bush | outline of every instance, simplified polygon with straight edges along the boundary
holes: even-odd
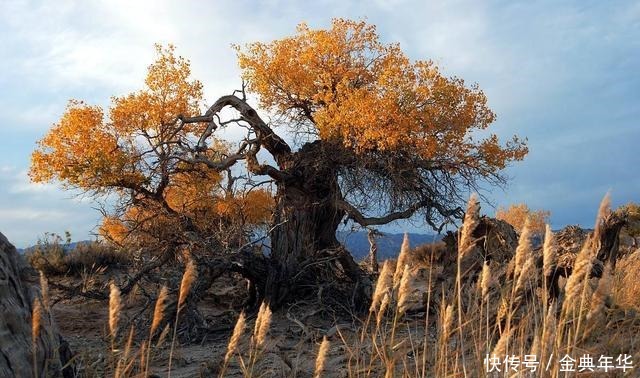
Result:
[[[46,233],[44,237],[39,239],[37,245],[25,253],[25,257],[32,267],[43,272],[46,276],[57,275],[79,275],[83,272],[103,268],[108,269],[126,267],[130,262],[130,258],[125,252],[112,245],[99,241],[82,242],[72,245],[70,235],[66,233],[64,243],[61,236],[53,233]]]

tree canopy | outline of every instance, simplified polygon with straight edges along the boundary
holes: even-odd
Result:
[[[35,182],[57,180],[67,187],[79,189],[95,194],[111,194],[116,196],[118,203],[114,213],[106,215],[100,230],[102,236],[119,244],[134,240],[138,243],[147,243],[151,240],[175,238],[186,229],[181,225],[187,215],[191,226],[203,232],[218,232],[222,226],[255,225],[268,222],[273,204],[272,194],[262,189],[247,191],[235,189],[231,172],[211,170],[204,165],[187,163],[178,156],[203,128],[202,125],[175,125],[176,114],[200,114],[203,85],[190,78],[189,61],[175,55],[175,48],[156,46],[157,60],[149,67],[144,89],[122,97],[113,97],[111,106],[106,115],[103,109],[72,99],[60,120],[39,143],[33,154],[30,175]],[[215,139],[205,153],[212,158],[229,155],[229,144]]]
[[[480,139],[475,132],[487,129],[496,117],[487,105],[486,95],[475,85],[467,86],[462,79],[445,77],[431,61],[411,61],[403,52],[398,44],[384,44],[380,40],[373,25],[336,18],[329,29],[314,30],[303,24],[299,26],[295,35],[268,43],[253,43],[243,47],[237,47],[240,66],[250,91],[258,94],[262,107],[280,116],[279,120],[295,133],[309,140],[321,140],[332,146],[335,163],[342,168],[343,192],[357,207],[343,206],[355,221],[366,225],[362,211],[390,213],[417,208],[425,210],[428,222],[453,213],[447,204],[460,204],[459,193],[463,186],[477,189],[478,180],[485,179],[493,183],[504,182],[500,172],[509,162],[522,159],[528,151],[524,140],[514,136],[504,146],[493,133]],[[367,208],[364,203],[373,204],[376,209]]]

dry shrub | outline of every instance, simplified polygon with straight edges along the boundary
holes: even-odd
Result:
[[[82,242],[72,245],[69,238],[64,242],[60,236],[55,234],[45,234],[32,249],[28,250],[25,254],[26,259],[33,268],[42,272],[47,276],[73,275],[78,276],[87,271],[93,271],[102,268],[111,269],[127,267],[131,262],[131,258],[126,252],[110,244],[98,241]]]
[[[617,264],[613,279],[612,288],[612,292],[613,302],[624,308],[633,308],[640,312],[640,284],[638,281],[638,273],[640,270],[640,248],[634,252],[620,259]]]
[[[127,267],[131,262],[130,256],[126,252],[106,243],[96,241],[88,243],[80,243],[67,254],[66,258],[68,274],[78,275],[85,271],[101,268],[114,269]]]
[[[635,276],[640,264],[640,250],[620,259],[614,272],[608,266],[602,278],[590,278],[589,274],[597,243],[575,243],[581,248],[574,265],[574,275],[570,277],[559,298],[549,300],[544,289],[544,273],[551,269],[560,254],[573,253],[558,248],[558,241],[564,246],[566,237],[556,238],[547,227],[544,246],[532,250],[530,236],[525,231],[516,245],[507,252],[511,237],[497,245],[488,237],[481,247],[473,241],[480,237],[468,230],[468,239],[453,251],[441,244],[428,246],[411,252],[405,251],[402,267],[388,260],[382,269],[367,320],[354,336],[341,333],[323,338],[310,370],[317,377],[331,376],[336,370],[349,377],[464,377],[492,377],[497,375],[487,374],[484,360],[487,355],[496,354],[503,362],[506,355],[523,357],[534,353],[540,362],[552,356],[554,362],[548,370],[539,369],[536,373],[526,374],[523,367],[511,376],[544,377],[563,377],[558,358],[567,354],[575,358],[588,354],[596,359],[600,356],[632,355],[635,364],[640,356],[640,338],[629,337],[640,333],[640,285],[636,284]],[[239,317],[216,375],[220,377],[230,375],[248,377],[260,376],[260,370],[269,360],[265,339],[270,326],[271,312],[263,302],[251,334],[244,336],[248,326],[243,312]],[[410,275],[427,271],[425,312],[417,313],[407,311],[407,293],[411,292]],[[476,226],[493,233],[499,224],[480,219]],[[329,366],[326,358],[330,343],[341,355]],[[442,254],[457,253],[458,262],[453,262],[453,268],[442,265],[452,259]],[[605,199],[597,223],[601,221],[609,206]],[[393,284],[393,272],[402,272],[399,283]],[[147,348],[147,358],[140,361],[140,367],[150,360]],[[492,245],[505,249],[498,254]],[[635,367],[630,376],[637,376]],[[483,258],[491,256],[490,264]],[[465,258],[470,264],[460,264]],[[508,275],[507,261],[511,267]]]

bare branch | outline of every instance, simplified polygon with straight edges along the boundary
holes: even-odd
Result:
[[[233,95],[228,95],[220,98],[211,106],[203,116],[189,118],[181,117],[182,121],[186,123],[203,122],[209,122],[205,131],[201,136],[197,144],[197,150],[206,150],[206,141],[213,133],[216,130],[217,126],[213,120],[214,115],[218,114],[221,110],[228,106],[232,107],[238,111],[242,115],[242,120],[246,121],[255,132],[260,143],[274,158],[279,165],[285,162],[291,154],[291,147],[280,137],[263,121],[255,110],[244,100]]]
[[[395,220],[406,219],[410,218],[419,210],[426,207],[436,208],[443,216],[447,217],[459,215],[462,209],[447,210],[436,205],[430,200],[426,199],[412,205],[404,210],[391,213],[381,217],[366,217],[354,206],[343,200],[337,200],[337,207],[346,212],[349,218],[364,227],[387,224]]]

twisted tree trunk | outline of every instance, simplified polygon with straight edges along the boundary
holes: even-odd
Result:
[[[0,377],[72,377],[73,373],[70,368],[62,370],[70,356],[67,344],[63,341],[55,328],[50,314],[43,305],[39,326],[35,328],[35,339],[33,334],[32,321],[33,303],[36,296],[22,278],[20,258],[14,246],[10,244],[4,235],[0,233]]]
[[[271,266],[267,278],[264,297],[275,307],[293,298],[302,298],[314,294],[322,284],[330,282],[340,282],[353,291],[354,305],[358,306],[367,299],[355,293],[364,272],[337,240],[336,233],[339,224],[345,216],[345,212],[337,206],[337,201],[342,199],[338,181],[338,172],[324,153],[321,142],[314,142],[306,145],[292,157],[291,163],[284,171],[289,178],[278,184],[274,217],[274,227],[271,233]]]

